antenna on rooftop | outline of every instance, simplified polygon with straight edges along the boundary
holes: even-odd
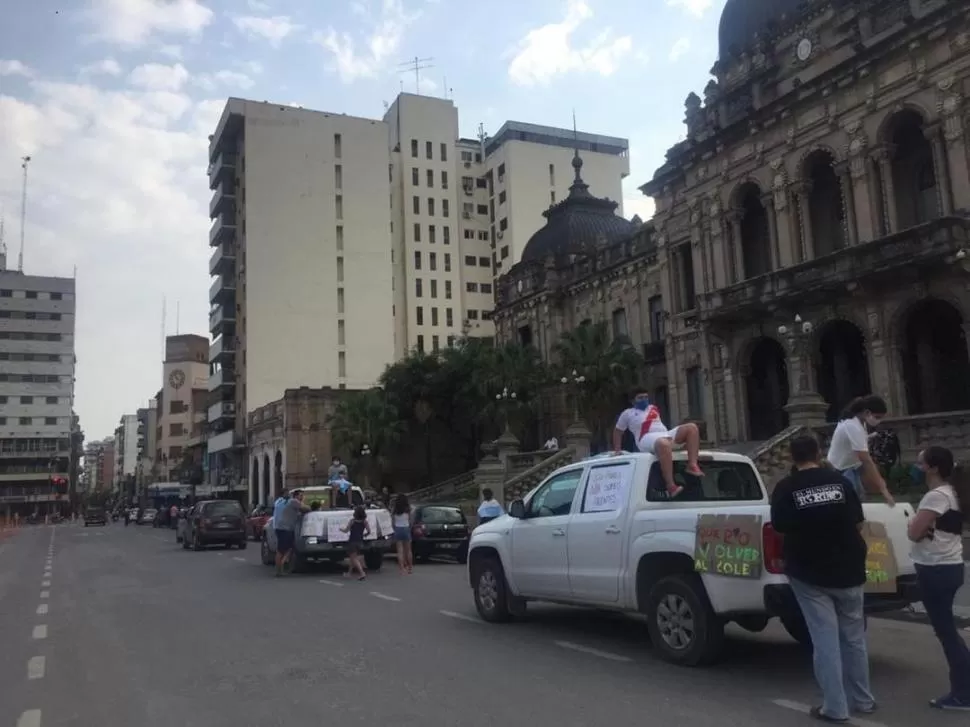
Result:
[[[22,186],[21,215],[20,247],[18,258],[18,272],[23,272],[23,262],[25,238],[26,207],[27,195],[28,164],[31,160],[31,156],[23,156],[22,161],[23,177]]]
[[[425,58],[420,58],[416,56],[412,60],[399,64],[399,73],[413,72],[415,77],[415,93],[420,95],[420,71],[435,67],[432,62],[435,59],[431,57]],[[403,89],[403,80],[402,82],[402,91]]]

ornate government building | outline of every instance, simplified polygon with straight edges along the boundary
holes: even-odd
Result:
[[[729,0],[720,21],[719,57],[702,98],[692,92],[685,101],[686,140],[670,147],[664,164],[641,190],[656,201],[656,218],[645,224],[619,219],[615,203],[594,197],[582,181],[580,158],[570,196],[546,212],[548,221],[525,248],[521,262],[499,281],[494,318],[498,339],[533,343],[548,357],[559,335],[588,321],[610,320],[615,335],[627,336],[644,352],[648,384],[670,421],[702,421],[708,440],[722,445],[769,440],[790,426],[829,422],[851,397],[871,391],[885,395],[908,451],[928,440],[966,447],[970,438],[970,171],[970,104],[970,5],[937,0]]]

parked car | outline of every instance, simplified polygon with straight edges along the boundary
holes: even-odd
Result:
[[[461,565],[467,562],[470,531],[466,518],[460,507],[449,505],[428,505],[415,505],[412,511],[412,551],[415,559],[419,562],[425,562],[432,556],[444,556],[455,558]]]
[[[471,537],[467,569],[477,611],[486,622],[506,621],[522,614],[528,601],[546,601],[643,614],[655,649],[666,660],[691,667],[713,662],[720,654],[726,624],[732,621],[749,631],[762,631],[775,616],[796,640],[811,638],[784,572],[780,537],[771,526],[769,496],[751,459],[723,451],[704,451],[700,457],[703,479],[686,474],[684,452],[675,454],[675,479],[686,489],[674,502],[668,501],[656,457],[646,454],[597,456],[556,470],[525,498],[511,503],[507,514],[477,527]],[[897,565],[896,589],[887,593],[866,593],[866,613],[901,609],[919,599],[914,566],[909,556],[907,521],[914,515],[911,506],[867,503],[863,507],[867,521],[883,525]],[[704,515],[713,523],[727,517],[726,529],[698,525]]]
[[[84,521],[84,528],[91,524],[98,524],[103,526],[107,526],[107,516],[104,507],[87,507],[83,515]]]
[[[263,531],[267,521],[273,516],[273,507],[269,505],[260,505],[253,509],[247,518],[247,528],[249,536],[254,540],[258,542],[262,539]]]
[[[153,508],[147,508],[141,511],[136,521],[137,524],[153,524],[157,516],[158,511]]]
[[[233,500],[209,500],[197,503],[192,509],[191,513],[186,519],[186,524],[182,538],[182,544],[185,549],[203,550],[207,546],[217,544],[227,548],[235,545],[244,550],[247,544],[246,533],[245,514],[240,504]]]

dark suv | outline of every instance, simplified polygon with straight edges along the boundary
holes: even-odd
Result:
[[[191,547],[199,551],[209,545],[220,544],[227,548],[236,545],[242,550],[247,546],[245,514],[239,502],[229,500],[211,500],[198,502],[187,517],[182,542],[183,548],[187,549]]]
[[[103,507],[87,507],[84,513],[84,528],[91,524],[99,524],[103,526],[107,525],[107,518],[105,510]]]

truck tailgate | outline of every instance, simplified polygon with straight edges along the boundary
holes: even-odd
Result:
[[[907,533],[909,520],[914,516],[914,509],[907,503],[900,503],[892,508],[883,503],[863,503],[864,515],[868,521],[882,523],[885,527],[890,540],[892,544],[899,575],[911,575],[915,573],[915,568],[910,556],[910,550],[911,544]]]

